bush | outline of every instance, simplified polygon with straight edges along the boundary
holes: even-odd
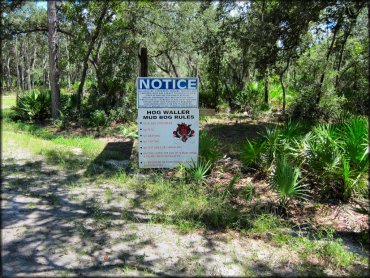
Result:
[[[284,142],[282,141],[281,130],[276,127],[272,129],[266,129],[266,130],[262,135],[264,141],[260,157],[260,163],[261,169],[265,172],[270,172],[271,169],[274,163],[276,158],[281,150],[283,150],[283,146]]]
[[[244,144],[242,144],[240,155],[240,158],[243,164],[248,167],[258,167],[260,164],[260,155],[265,143],[263,142],[255,141],[251,141],[247,140]]]
[[[290,121],[280,127],[266,130],[262,135],[262,139],[258,141],[246,141],[241,148],[240,155],[242,163],[249,167],[256,167],[270,175],[270,185],[282,196],[289,196],[290,192],[289,188],[293,188],[299,185],[297,173],[306,172],[305,180],[316,186],[317,192],[326,198],[330,196],[347,202],[357,193],[367,193],[366,181],[368,165],[368,129],[366,117],[350,117],[350,118],[337,120],[335,124],[329,123],[315,125],[310,132],[308,126]]]
[[[242,112],[246,111],[252,113],[252,114],[256,112],[257,112],[260,100],[259,96],[263,95],[262,90],[263,90],[263,86],[262,82],[251,82],[247,84],[245,89],[241,91],[238,91],[234,93],[235,97],[234,96],[235,107],[238,111]]]
[[[200,134],[199,141],[200,139],[199,146],[199,156],[203,159],[212,163],[214,162],[221,157],[220,147],[220,143],[216,138],[205,131],[201,131]]]
[[[106,125],[107,123],[107,116],[103,110],[95,110],[92,114],[89,120],[90,120],[90,125],[93,126],[97,126],[98,128]]]
[[[186,169],[187,175],[190,180],[195,182],[198,184],[202,184],[206,182],[207,175],[210,170],[212,165],[210,161],[206,161],[200,160],[197,165],[194,164],[190,167]]]
[[[295,167],[287,162],[287,161],[284,157],[277,159],[275,167],[269,179],[269,186],[279,195],[280,203],[285,207],[290,199],[297,198],[304,199],[306,196],[306,191],[305,186],[301,183],[300,176],[300,171],[298,167]]]
[[[12,108],[14,111],[14,118],[19,119],[25,121],[39,120],[43,120],[51,116],[51,94],[50,90],[32,90],[19,97],[18,102],[16,107]]]
[[[367,120],[363,117],[354,117],[344,124],[340,131],[343,137],[343,142],[342,147],[344,154],[349,161],[350,165],[352,165],[357,168],[363,171],[366,166],[368,156],[364,156],[367,149],[368,143],[368,125]]]
[[[311,171],[318,176],[324,177],[329,177],[334,173],[336,168],[339,164],[341,156],[339,147],[340,141],[337,140],[337,131],[332,125],[328,124],[320,124],[314,128],[311,135],[308,140],[309,149],[307,155],[308,166]],[[325,180],[328,182],[330,180]]]

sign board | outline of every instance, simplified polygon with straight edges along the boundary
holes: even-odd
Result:
[[[197,164],[198,158],[199,132],[198,81],[196,78],[150,78],[137,78],[138,107],[139,151],[139,168],[171,168],[176,167],[181,163],[187,166]]]
[[[170,108],[174,107],[179,108],[199,108],[198,93],[198,78],[137,78],[138,108],[150,108],[154,107],[163,108]]]

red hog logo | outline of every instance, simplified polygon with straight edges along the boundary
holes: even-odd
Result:
[[[186,142],[189,137],[193,137],[195,132],[195,131],[191,129],[191,125],[188,125],[184,123],[180,123],[182,124],[178,124],[177,130],[173,131],[173,136],[179,138],[184,142]]]

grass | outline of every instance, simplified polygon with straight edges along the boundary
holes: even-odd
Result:
[[[14,146],[13,149],[24,149],[34,154],[45,156],[48,163],[57,164],[70,169],[77,169],[85,166],[101,153],[105,146],[105,143],[90,137],[74,136],[68,137],[54,134],[49,130],[35,124],[30,124],[18,122],[12,122],[8,117],[8,110],[3,115],[3,125],[2,134],[4,150],[9,146]],[[81,155],[77,155],[74,153],[76,150],[81,151]],[[11,148],[6,151],[13,151]]]
[[[255,219],[252,228],[246,233],[250,233],[266,237],[265,236],[269,235],[271,241],[280,247],[284,247],[291,251],[296,252],[302,262],[306,262],[313,257],[322,262],[322,264],[329,264],[335,268],[344,268],[356,264],[365,264],[364,260],[365,258],[350,251],[346,248],[341,239],[334,239],[332,232],[325,232],[323,235],[322,231],[318,231],[310,236],[299,233],[292,232],[288,233],[290,229],[290,225],[275,215],[271,214],[262,214]]]
[[[16,97],[15,95],[3,96],[2,94],[2,107],[8,107],[15,106],[16,104]]]

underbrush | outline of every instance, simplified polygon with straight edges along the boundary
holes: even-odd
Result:
[[[108,100],[106,95],[100,97],[96,91],[90,88],[88,94],[83,98],[80,111],[77,108],[77,98],[75,93],[69,93],[64,89],[61,90],[60,99],[60,105],[59,109],[60,114],[59,118],[53,121],[55,125],[62,129],[68,129],[72,124],[87,128],[94,128],[100,133],[111,126],[124,123],[131,123],[135,120],[136,110],[135,106],[136,100],[135,101],[136,94],[133,94],[133,88],[125,88],[130,92],[127,96],[123,96],[119,101],[114,101],[114,105]],[[42,121],[51,121],[51,90],[41,88],[22,92],[21,91],[17,105],[13,99],[11,103],[15,106],[10,107],[14,111],[10,115],[12,119],[28,123],[32,123]],[[6,103],[10,103],[5,97],[3,99]]]
[[[304,192],[305,185],[309,185],[322,198],[329,197],[347,202],[354,197],[367,195],[368,189],[366,184],[368,164],[368,123],[365,117],[352,117],[337,123],[316,124],[312,126],[290,121],[279,127],[272,129],[268,129],[261,135],[261,139],[251,141],[247,140],[243,145],[240,152],[240,159],[246,167],[260,171],[269,177],[270,185],[281,197],[281,202],[286,202],[288,197],[301,197]]]

